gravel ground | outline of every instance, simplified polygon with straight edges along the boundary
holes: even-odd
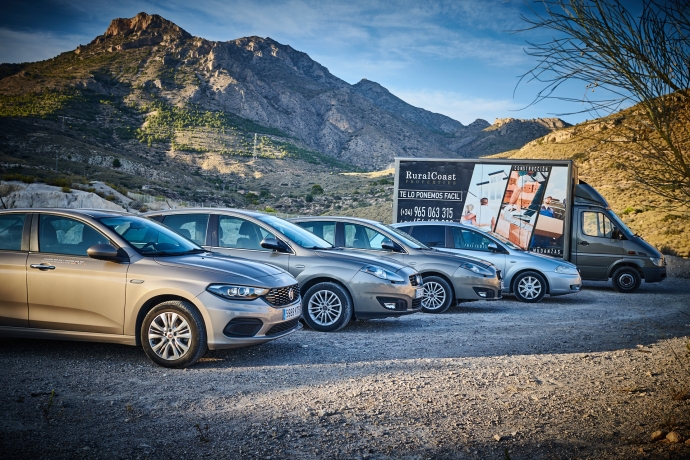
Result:
[[[658,284],[644,284],[636,295],[617,295],[607,284],[588,282],[580,294],[544,300],[536,305],[521,304],[509,297],[500,301],[465,304],[440,315],[417,314],[403,318],[354,322],[341,332],[328,334],[305,330],[259,347],[211,352],[190,370],[167,370],[151,364],[140,349],[118,345],[24,340],[0,341],[0,457],[5,458],[241,458],[490,458],[495,459],[626,458],[690,458],[690,364],[687,347],[690,332],[689,281],[670,279]],[[652,442],[652,434],[659,429],[661,440]]]

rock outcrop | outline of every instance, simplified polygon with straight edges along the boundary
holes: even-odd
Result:
[[[17,208],[67,208],[71,209],[86,208],[103,209],[123,211],[124,208],[116,204],[106,200],[93,193],[77,190],[72,190],[69,192],[63,192],[60,188],[43,184],[31,184],[26,186],[20,185],[21,189],[13,192],[1,200],[8,209]]]

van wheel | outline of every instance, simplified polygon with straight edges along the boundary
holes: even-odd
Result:
[[[424,289],[422,301],[422,311],[428,313],[443,313],[450,307],[453,299],[453,292],[451,287],[445,279],[435,276],[423,277],[423,287]]]
[[[148,312],[141,326],[140,335],[143,348],[148,357],[155,363],[161,366],[171,368],[182,368],[192,365],[204,355],[207,349],[207,340],[205,328],[202,316],[191,303],[184,301],[166,301],[158,305]]]
[[[304,322],[312,329],[323,332],[332,332],[340,330],[347,325],[352,317],[353,309],[353,302],[348,292],[341,286],[332,282],[323,282],[315,285],[308,289],[303,298],[302,308]]]
[[[529,303],[536,303],[542,300],[546,293],[546,281],[542,275],[533,271],[528,271],[520,274],[513,280],[513,291],[518,301]]]
[[[632,293],[638,290],[641,284],[641,277],[638,271],[633,268],[627,267],[621,267],[614,272],[612,278],[613,289],[620,293]]]

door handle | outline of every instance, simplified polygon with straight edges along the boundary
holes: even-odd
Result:
[[[35,269],[46,270],[53,270],[57,267],[51,265],[37,264],[31,264],[30,267]]]
[[[590,244],[586,241],[581,241],[579,244],[583,246],[586,246]]]

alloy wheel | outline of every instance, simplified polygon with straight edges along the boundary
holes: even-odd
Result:
[[[152,320],[148,329],[148,339],[151,349],[161,358],[167,360],[176,360],[186,355],[190,347],[192,339],[192,334],[188,322],[180,315],[174,312],[162,312]]]
[[[424,290],[422,304],[424,308],[431,310],[437,309],[443,306],[446,301],[446,291],[441,284],[433,281],[423,284]]]
[[[540,294],[542,290],[542,285],[540,281],[536,277],[530,276],[526,276],[519,280],[518,287],[518,291],[522,297],[529,300],[537,298]]]
[[[333,292],[329,290],[320,290],[313,294],[309,300],[308,305],[308,311],[311,318],[315,323],[321,326],[328,326],[334,324],[339,318],[343,311],[343,306],[338,296]]]

